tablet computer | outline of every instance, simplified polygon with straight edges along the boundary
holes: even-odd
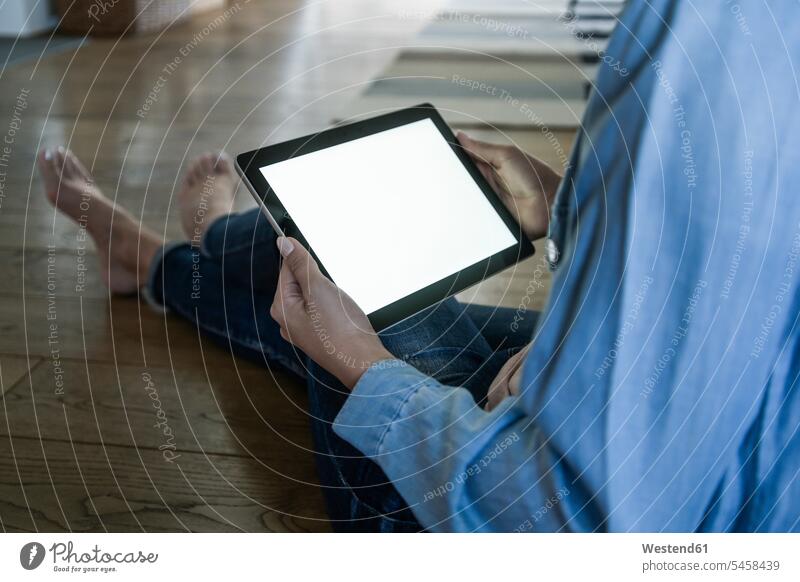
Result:
[[[323,272],[362,308],[378,332],[473,285],[533,254],[533,246],[432,105],[423,104],[238,155],[235,166],[277,233],[297,238],[313,254]]]

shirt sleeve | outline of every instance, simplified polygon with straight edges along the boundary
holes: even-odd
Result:
[[[386,360],[375,364],[363,374],[334,423],[335,432],[376,462],[391,480],[422,525],[430,531],[589,531],[599,529],[604,521],[593,500],[570,469],[562,453],[554,449],[532,419],[521,412],[514,397],[508,398],[491,412],[478,408],[468,390],[442,385],[401,360]]]

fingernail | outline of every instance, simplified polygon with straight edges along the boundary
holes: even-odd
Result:
[[[53,156],[51,151],[48,147],[48,149],[45,149],[44,155],[44,159],[48,161],[51,161]]]
[[[64,155],[66,150],[65,149],[63,146],[59,146],[58,148],[58,152],[62,155]]]
[[[293,243],[285,237],[279,237],[277,240],[278,249],[282,257],[287,257],[294,249]]]

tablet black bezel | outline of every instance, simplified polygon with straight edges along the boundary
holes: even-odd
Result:
[[[368,315],[370,321],[376,331],[381,331],[517,263],[533,254],[533,246],[492,188],[484,178],[433,105],[426,103],[364,120],[335,127],[319,132],[238,155],[236,161],[239,171],[248,182],[252,192],[260,198],[266,210],[285,234],[297,238],[312,254],[326,276],[332,279],[307,241],[267,182],[260,170],[262,167],[424,119],[431,119],[516,239],[516,244]]]

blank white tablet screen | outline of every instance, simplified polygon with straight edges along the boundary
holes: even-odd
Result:
[[[260,168],[265,178],[336,284],[350,295],[367,314],[371,313],[515,244],[516,240],[430,119],[426,119]]]

